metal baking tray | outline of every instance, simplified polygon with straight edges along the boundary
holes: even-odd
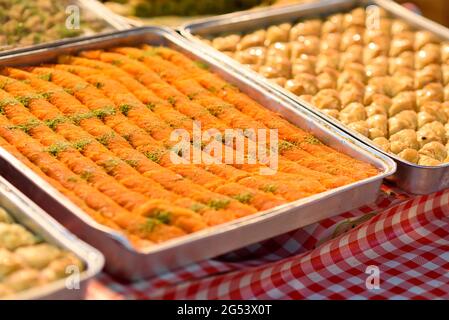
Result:
[[[244,76],[260,83],[263,87],[272,92],[281,94],[296,102],[303,107],[307,108],[334,125],[347,132],[354,137],[380,152],[394,159],[398,166],[396,174],[390,178],[400,187],[408,192],[416,194],[426,194],[449,188],[449,163],[435,167],[418,165],[408,162],[391,153],[385,152],[376,146],[370,139],[347,127],[337,120],[322,113],[319,109],[278,85],[273,83],[249,68],[243,66],[236,61],[201,41],[197,36],[209,36],[222,33],[243,32],[284,22],[295,22],[302,18],[325,16],[339,12],[346,12],[358,6],[376,5],[383,8],[393,16],[406,21],[416,28],[428,30],[436,34],[441,38],[449,40],[449,29],[442,26],[412,12],[392,1],[386,0],[325,0],[315,3],[288,6],[280,8],[261,10],[254,12],[246,11],[239,14],[224,15],[198,21],[181,27],[181,34],[194,43],[201,50]]]
[[[244,92],[269,109],[278,112],[300,127],[311,132],[328,145],[353,157],[372,164],[380,170],[379,174],[374,177],[290,203],[262,212],[159,244],[145,251],[135,251],[125,237],[97,223],[80,209],[70,202],[36,174],[10,154],[0,148],[0,173],[12,181],[26,194],[63,224],[80,237],[100,250],[106,256],[106,270],[117,276],[128,279],[138,279],[152,276],[191,263],[216,256],[307,225],[374,201],[384,178],[394,173],[396,167],[394,162],[384,155],[370,148],[321,119],[308,110],[299,108],[285,97],[278,97],[264,90],[252,81],[224,68],[217,61],[193,48],[189,42],[170,29],[155,27],[144,27],[136,29],[119,32],[55,48],[24,53],[11,57],[0,58],[0,66],[13,65],[18,66],[49,62],[61,54],[73,54],[84,49],[97,49],[115,46],[131,46],[145,43],[170,47],[207,64],[211,70],[238,87]]]
[[[105,33],[117,30],[124,30],[131,27],[127,22],[115,14],[111,12],[96,0],[68,0],[68,5],[76,5],[80,7],[81,23],[86,15],[88,15],[93,17],[104,24],[105,28],[100,33]],[[46,42],[34,45],[26,46],[14,46],[10,49],[0,50],[0,56],[15,54],[21,52],[33,50],[50,46],[57,46],[76,41],[84,37],[89,37],[89,35],[81,35],[81,36],[70,38],[65,38],[49,42]]]
[[[85,295],[86,289],[90,280],[102,270],[104,263],[104,257],[96,250],[78,239],[59,224],[3,178],[0,177],[0,207],[6,210],[16,221],[47,242],[74,253],[77,257],[83,261],[86,268],[79,276],[80,284],[79,289],[68,289],[66,285],[66,279],[62,279],[50,284],[28,290],[6,299],[34,299],[67,300],[82,299]]]

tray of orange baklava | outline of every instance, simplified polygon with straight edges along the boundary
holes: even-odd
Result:
[[[23,53],[0,59],[0,172],[71,231],[100,250],[106,256],[106,270],[123,278],[136,279],[151,276],[190,263],[218,255],[318,221],[375,200],[383,179],[395,172],[395,163],[380,152],[370,148],[306,110],[297,108],[288,99],[274,95],[193,48],[189,42],[169,29],[146,27],[96,37],[54,48]],[[267,132],[267,141],[253,134]]]

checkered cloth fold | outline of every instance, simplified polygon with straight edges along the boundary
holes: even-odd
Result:
[[[424,299],[449,298],[449,190],[426,196],[411,196],[385,185],[376,203],[292,232],[247,247],[214,259],[187,266],[177,271],[150,280],[132,283],[123,283],[103,274],[89,286],[87,299]],[[376,276],[379,280],[379,286],[374,285]]]

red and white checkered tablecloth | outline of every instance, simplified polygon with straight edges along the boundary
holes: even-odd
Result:
[[[426,196],[413,197],[385,185],[376,203],[236,251],[215,259],[188,266],[178,271],[145,281],[133,283],[123,283],[103,274],[89,286],[87,299],[375,299],[424,299],[449,298],[449,190]],[[372,275],[366,270],[373,267],[378,272],[379,288],[368,289],[367,282],[373,284]]]

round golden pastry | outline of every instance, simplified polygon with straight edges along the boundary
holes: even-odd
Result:
[[[305,95],[301,95],[299,96],[300,100],[307,101],[305,102],[311,103],[312,101],[313,96],[311,95],[303,94]]]
[[[259,67],[258,67],[256,71],[264,77],[268,78],[269,79],[286,77],[289,78],[289,77],[284,74],[277,68],[270,66],[263,65]]]
[[[316,78],[315,76],[307,74],[302,74],[292,79],[286,81],[285,88],[288,90],[297,95],[301,95],[305,94],[310,95],[315,95],[318,91],[317,83]]]
[[[343,31],[343,21],[344,17],[343,14],[336,14],[329,16],[326,21],[323,22],[322,26],[322,30],[321,30],[323,35],[330,33],[338,33]]]
[[[262,47],[253,47],[246,49],[237,51],[234,56],[234,59],[243,64],[251,64],[260,66],[264,63],[266,55],[266,48]]]
[[[443,63],[449,63],[449,41],[446,41],[441,43],[441,58]]]
[[[365,9],[361,8],[356,8],[346,14],[344,14],[343,23],[343,28],[345,29],[354,26],[364,27],[365,25],[365,17],[366,17],[365,13]]]
[[[434,117],[436,121],[438,121],[442,123],[446,123],[449,119],[443,108],[441,103],[437,102],[426,102],[421,106],[419,110],[422,112],[428,113]]]
[[[291,45],[288,41],[287,43],[283,42],[276,42],[274,43],[268,47],[266,54],[268,56],[275,56],[279,55],[286,58],[290,58],[291,54]]]
[[[353,80],[352,81],[343,85],[340,90],[340,100],[342,104],[342,106],[346,106],[352,102],[356,102],[363,103],[364,92],[363,89],[363,85]]]
[[[243,50],[252,47],[263,46],[265,42],[266,36],[266,31],[264,30],[258,30],[254,32],[243,36],[237,46],[237,50]]]
[[[295,25],[291,28],[289,40],[292,41],[297,41],[299,37],[306,36],[313,36],[317,37],[321,35],[321,29],[322,21],[318,19],[314,19],[312,20],[308,20],[300,22]]]
[[[406,51],[401,53],[397,56],[395,57],[390,57],[389,64],[389,70],[390,74],[394,74],[395,73],[400,69],[404,68],[409,69],[414,69],[415,59],[415,55],[413,51]]]
[[[9,224],[13,222],[14,221],[8,213],[2,208],[0,208],[0,223],[5,223]]]
[[[388,119],[388,127],[389,135],[392,135],[404,129],[411,129],[416,130],[417,126],[417,115],[415,111],[409,110],[405,110]]]
[[[364,28],[362,27],[357,26],[353,26],[346,29],[345,30],[342,34],[341,40],[340,43],[340,51],[346,51],[350,46],[354,45],[358,45],[363,46],[363,40]]]
[[[432,142],[426,144],[419,150],[419,154],[422,156],[426,156],[437,160],[443,162],[447,157],[448,156],[446,147],[441,143],[436,141],[432,141]]]
[[[241,39],[240,35],[233,34],[227,36],[214,38],[212,41],[212,46],[216,49],[222,51],[230,51],[232,52],[237,50],[237,46]]]
[[[31,267],[35,269],[42,269],[48,266],[50,262],[56,259],[61,255],[61,251],[53,245],[42,243],[37,245],[18,248],[15,253],[26,265]]]
[[[431,157],[426,156],[421,154],[418,163],[419,165],[424,166],[437,166],[442,164],[442,162]]]
[[[337,89],[338,72],[337,71],[333,69],[327,68],[326,70],[321,73],[317,75],[317,85],[319,89],[319,90],[328,89]]]
[[[46,283],[42,277],[39,271],[31,268],[25,268],[17,271],[9,275],[3,280],[3,284],[10,289],[15,292],[20,292]]]
[[[364,136],[369,137],[369,128],[367,122],[363,120],[358,121],[352,122],[348,124],[348,128],[349,128],[356,131]]]
[[[31,233],[22,226],[17,224],[0,223],[0,248],[5,248],[10,250],[14,250],[22,246],[26,246],[35,244],[37,240]]]
[[[396,76],[394,77],[387,77],[388,81],[385,86],[385,92],[388,96],[393,97],[394,97],[400,93],[406,91],[413,91],[414,89],[414,81],[413,77],[405,76]]]
[[[366,108],[367,116],[369,117],[378,114],[384,115],[388,117],[388,111],[390,108],[392,103],[390,98],[382,94],[373,94],[369,96],[368,97],[366,91],[365,93],[365,97],[364,104],[367,105]]]
[[[439,44],[440,40],[435,34],[426,30],[419,30],[415,32],[415,37],[414,50],[417,51],[421,49],[423,47],[428,43]]]
[[[335,51],[335,52],[327,54],[320,54],[317,56],[315,68],[316,73],[318,74],[325,71],[327,68],[334,69],[334,70],[338,69],[339,61],[339,52]]]
[[[333,52],[339,51],[342,34],[338,33],[328,33],[330,34],[326,34],[321,37],[320,46],[320,53],[326,54],[330,54]]]
[[[17,256],[12,252],[4,248],[0,248],[0,281],[8,275],[22,267],[23,263],[18,256]]]
[[[439,45],[437,44],[429,43],[424,46],[418,51],[416,52],[415,57],[415,68],[417,69],[421,69],[430,64],[440,64],[441,62],[441,56],[440,54],[441,50]]]
[[[271,26],[267,29],[265,40],[265,45],[268,46],[273,44],[277,42],[288,42],[290,33],[292,26],[290,23],[284,23],[279,25]]]
[[[416,101],[418,109],[419,108],[428,102],[443,102],[444,100],[444,89],[441,83],[431,83],[426,85],[423,89],[417,90],[416,97]]]
[[[384,56],[378,56],[370,61],[369,63],[365,65],[365,71],[366,77],[370,79],[376,77],[383,77],[388,75],[388,57]]]
[[[401,92],[394,97],[392,98],[392,102],[391,106],[388,111],[389,116],[391,117],[402,111],[407,110],[416,110],[416,95],[414,91],[403,91],[405,92]]]
[[[395,18],[392,22],[391,27],[391,34],[394,36],[403,32],[412,30],[411,26],[406,22],[402,20],[396,19]]]
[[[417,150],[409,148],[407,148],[398,153],[398,155],[399,157],[409,162],[417,164],[419,160],[420,156]]]
[[[424,126],[425,124],[437,121],[436,117],[432,114],[428,113],[429,112],[419,111],[417,115],[418,124],[418,128],[420,128]]]
[[[339,111],[341,108],[341,102],[339,98],[339,94],[336,90],[330,89],[322,89],[324,90],[320,90],[313,98],[312,101],[314,105],[321,109],[328,109],[335,110]],[[337,114],[338,116],[338,111]]]
[[[385,96],[387,95],[386,90],[386,85],[390,82],[389,77],[385,76],[387,77],[374,77],[368,80],[368,84],[365,88],[364,100],[364,104],[367,105],[371,104],[375,95],[381,95]]]
[[[292,77],[295,77],[300,75],[304,73],[315,75],[315,67],[317,58],[313,56],[307,55],[303,54],[305,55],[302,55],[297,59],[292,62]]]
[[[363,50],[364,52],[363,46],[362,46],[358,44],[354,44],[354,45],[349,46],[344,52],[340,54],[340,58],[339,67],[341,70],[344,69],[347,64],[353,63],[357,63],[362,64],[363,62]]]
[[[440,122],[436,121],[432,121],[434,122],[427,123],[420,128],[417,132],[417,138],[420,145],[422,147],[426,144],[435,141],[445,144],[446,142],[446,131],[444,125]]]
[[[266,67],[270,67],[277,71],[278,72],[277,77],[285,77],[290,78],[291,76],[291,61],[288,59],[284,57],[280,56],[267,56],[266,59],[264,66]]]
[[[443,64],[441,65],[442,77],[443,83],[444,85],[448,85],[449,83],[449,64]]]
[[[398,56],[402,53],[408,51],[413,51],[414,47],[414,33],[410,31],[403,31],[403,32],[395,34],[390,44],[390,48],[389,55],[393,57],[397,57]]]
[[[420,146],[418,142],[417,134],[415,130],[411,129],[404,129],[390,136],[390,149],[393,153],[398,154],[404,150],[408,148],[418,150]]]
[[[376,137],[378,138],[374,138],[372,141],[384,151],[387,152],[391,152],[390,146],[390,142],[387,138],[383,137]]]
[[[415,88],[417,89],[421,89],[424,87],[428,84],[435,82],[442,82],[443,78],[443,75],[441,66],[437,64],[430,64],[421,69],[416,71],[415,76]]]
[[[415,75],[415,71],[414,69],[404,68],[398,68],[391,76],[395,77],[398,76],[403,76],[412,77],[412,79]]]
[[[63,256],[58,259],[51,262],[43,271],[43,278],[48,281],[52,281],[66,277],[67,268],[69,267],[73,270],[82,270],[83,266],[80,260],[75,256],[71,253],[66,252]]]
[[[300,36],[297,41],[291,42],[291,59],[295,60],[295,59],[299,58],[302,54],[312,55],[316,55],[319,53],[320,49],[320,41],[318,37],[314,36]]]
[[[364,120],[366,120],[366,112],[364,107],[362,103],[355,102],[348,104],[346,107],[341,110],[339,115],[339,119],[342,123],[347,125],[348,124],[359,121]]]
[[[287,80],[285,77],[277,77],[279,78],[274,78],[268,79],[272,82],[282,87],[284,87]]]
[[[322,112],[327,115],[333,118],[338,118],[339,112],[337,109],[321,109],[321,113]]]
[[[369,129],[369,136],[372,140],[373,139],[380,137],[387,137],[388,135],[388,126],[387,117],[383,115],[374,115],[366,119]]]
[[[340,90],[348,83],[354,83],[352,82],[359,83],[364,83],[365,81],[365,75],[363,72],[361,73],[356,70],[347,68],[344,71],[339,74],[337,81],[337,89]]]
[[[367,44],[365,46],[363,54],[363,59],[364,63],[368,63],[373,59],[379,56],[384,56],[388,55],[390,44],[389,38],[385,36],[380,36],[382,37],[377,37]]]

